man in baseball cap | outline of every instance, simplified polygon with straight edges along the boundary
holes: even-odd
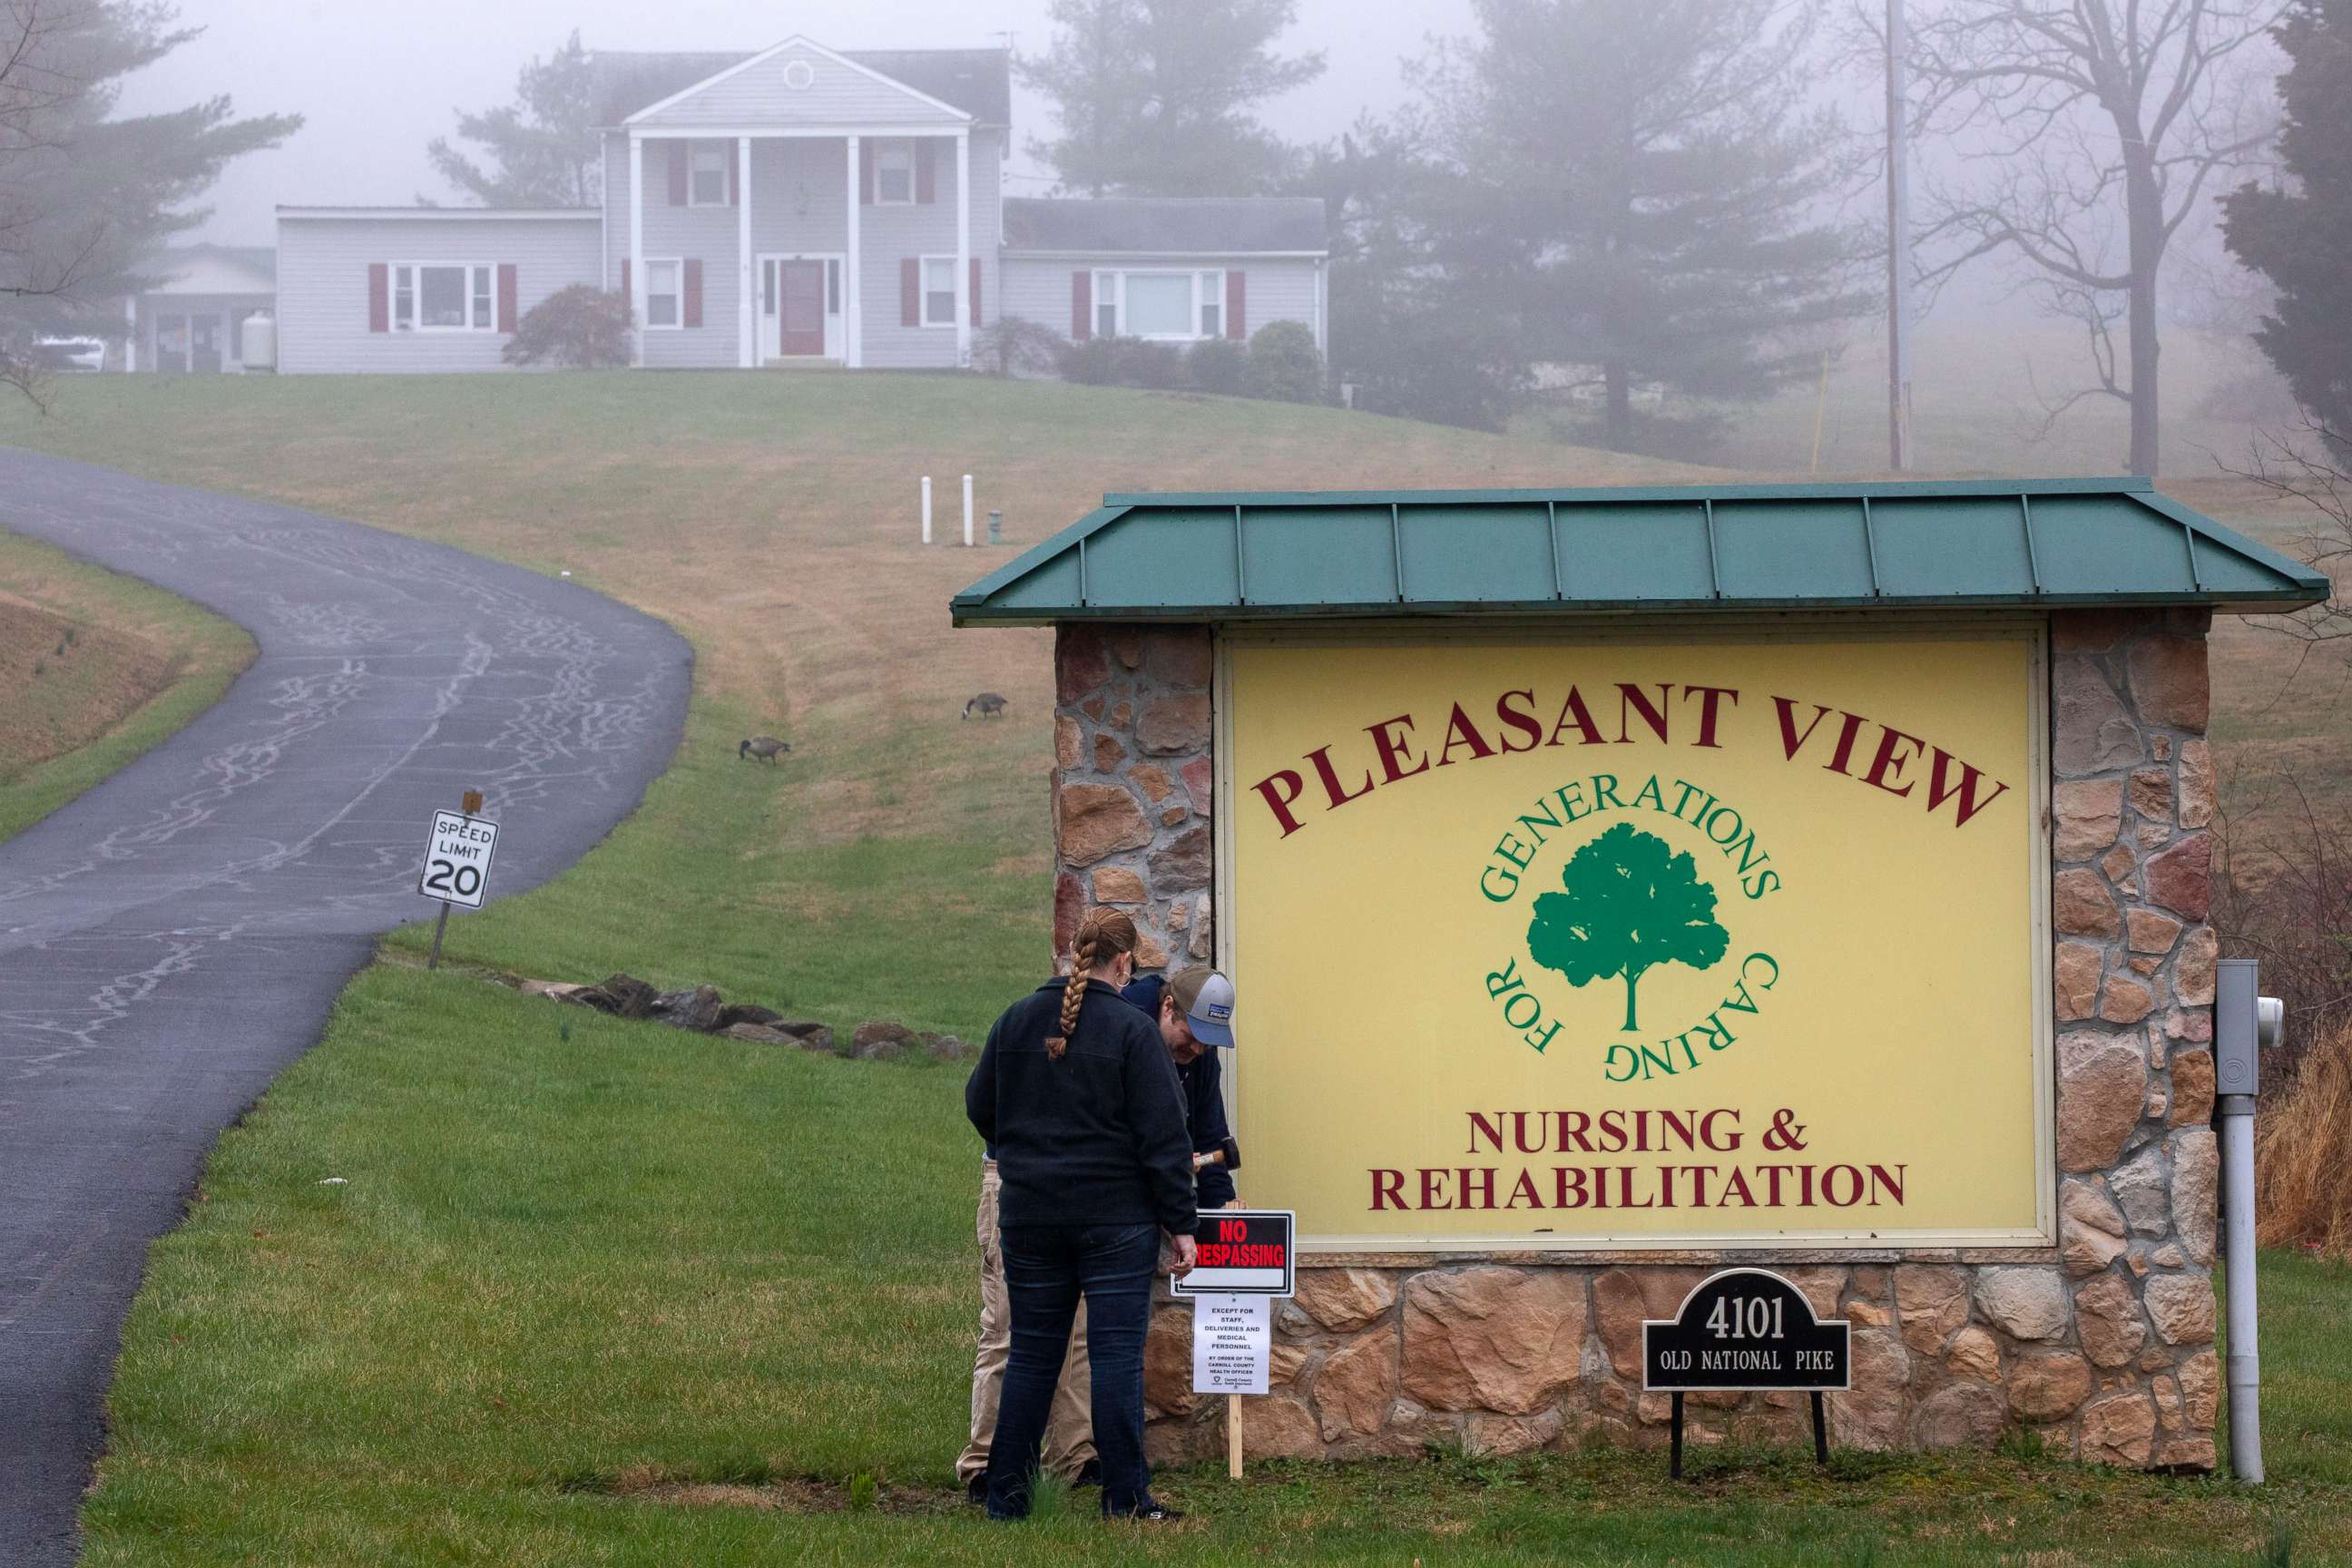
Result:
[[[1187,1108],[1190,1136],[1196,1157],[1196,1200],[1201,1209],[1238,1206],[1239,1201],[1230,1169],[1235,1149],[1226,1120],[1221,1087],[1221,1067],[1213,1047],[1234,1047],[1234,987],[1223,974],[1204,966],[1195,966],[1166,978],[1155,975],[1136,980],[1121,992],[1121,997],[1156,1019],[1175,1067]]]

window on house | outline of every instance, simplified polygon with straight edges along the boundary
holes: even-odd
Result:
[[[694,143],[690,154],[689,205],[695,206],[724,206],[730,205],[727,150],[723,144]]]
[[[409,264],[393,266],[393,327],[397,331],[492,331],[495,326],[492,268],[486,264]]]
[[[1094,276],[1095,332],[1102,336],[1126,335],[1164,341],[1189,341],[1223,335],[1224,272],[1137,271],[1097,271]]]
[[[912,205],[915,198],[913,142],[903,139],[879,142],[877,148],[875,200],[877,205]]]
[[[1223,336],[1224,274],[1221,271],[1205,271],[1198,274],[1199,294],[1199,334],[1202,339]]]
[[[1093,294],[1095,304],[1095,335],[1104,337],[1119,336],[1120,325],[1118,295],[1120,274],[1114,272],[1097,272],[1094,277]]]
[[[956,258],[950,256],[922,258],[923,324],[928,327],[954,327],[956,321],[957,294],[955,274]]]
[[[676,259],[649,259],[646,263],[645,321],[648,328],[678,328],[681,323],[680,296],[682,263]]]
[[[1191,337],[1194,331],[1193,280],[1189,274],[1132,272],[1125,276],[1125,317],[1128,334],[1148,338]]]

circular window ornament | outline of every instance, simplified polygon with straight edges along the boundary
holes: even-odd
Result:
[[[795,90],[805,90],[813,85],[815,76],[813,65],[804,59],[795,59],[787,63],[783,71],[783,81],[787,88]]]

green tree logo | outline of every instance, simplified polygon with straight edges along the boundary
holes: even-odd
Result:
[[[1690,853],[1675,854],[1665,841],[1621,822],[1579,849],[1561,872],[1565,891],[1538,897],[1527,940],[1534,962],[1561,973],[1577,988],[1603,977],[1622,976],[1626,986],[1625,1032],[1638,1030],[1635,1004],[1639,978],[1650,968],[1669,962],[1706,970],[1725,956],[1729,933],[1714,919],[1717,899],[1713,887],[1699,879]]]

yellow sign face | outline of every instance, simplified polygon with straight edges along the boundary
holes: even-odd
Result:
[[[2048,1239],[2052,1193],[2039,633],[2001,627],[1940,635],[1726,634],[1723,640],[1420,641],[1242,635],[1225,639],[1223,908],[1244,1043],[1233,1062],[1254,1198],[1297,1209],[1301,1243],[1351,1249],[2026,1244]]]

